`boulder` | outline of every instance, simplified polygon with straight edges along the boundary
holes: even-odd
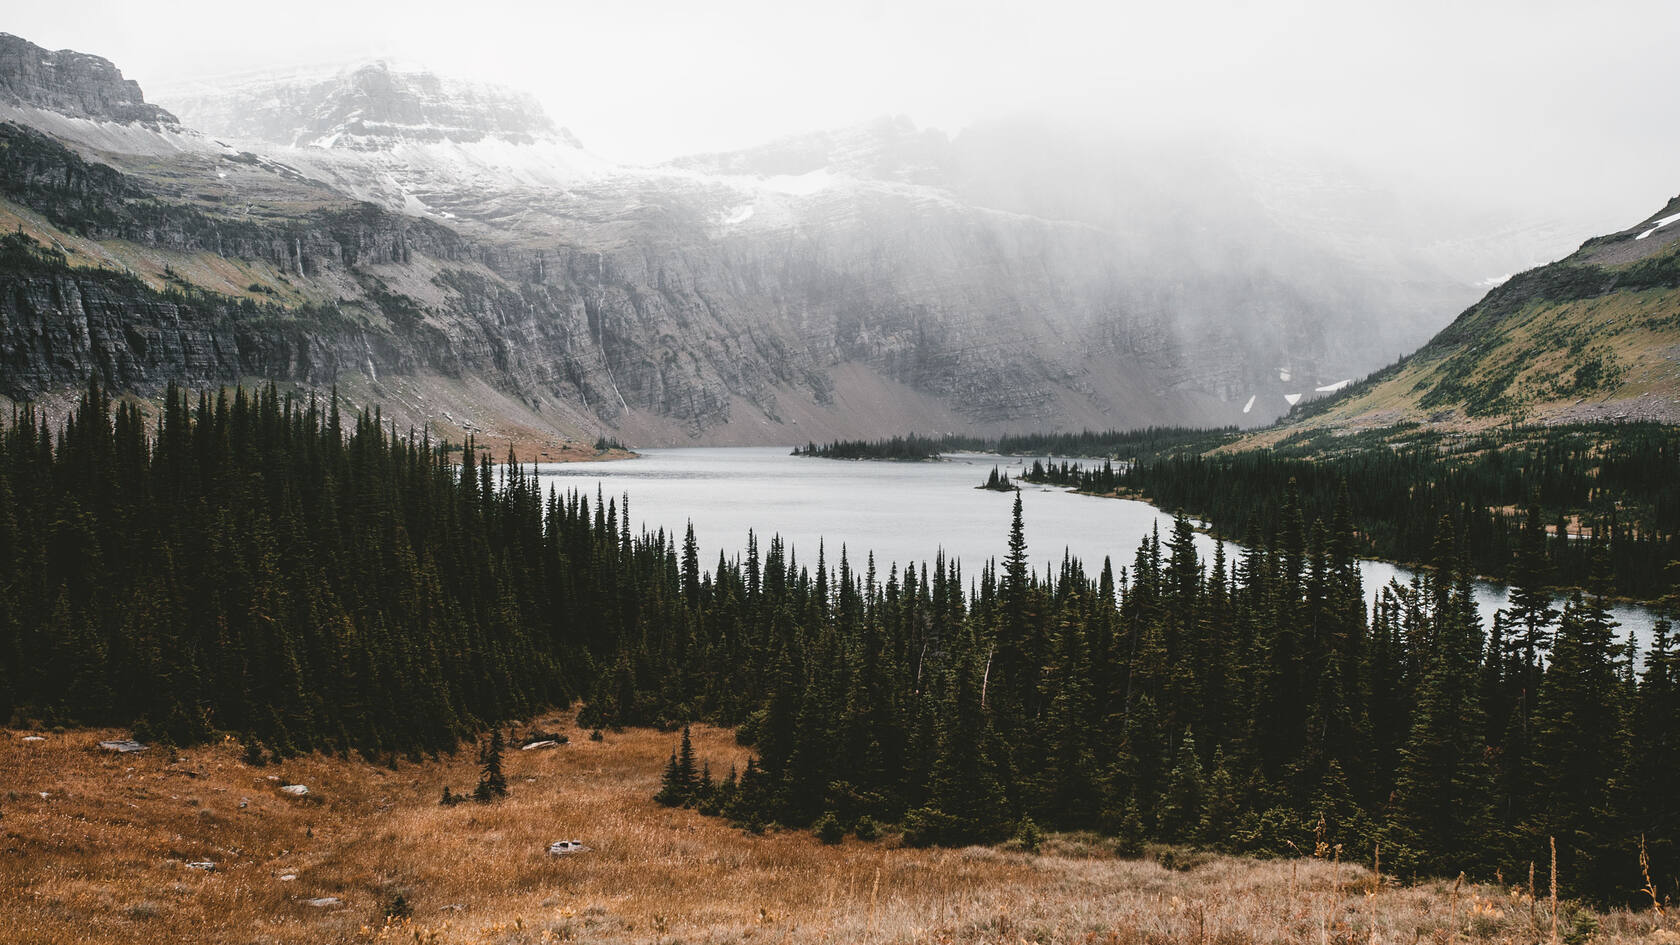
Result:
[[[557,747],[559,742],[552,739],[543,739],[545,740],[534,741],[522,746],[521,750],[524,751]]]
[[[335,896],[329,896],[305,900],[306,904],[318,908],[327,908],[336,906],[341,904],[341,900]]]
[[[99,742],[99,747],[105,750],[120,753],[133,753],[148,750],[146,746],[132,739],[110,740]]]
[[[590,851],[590,847],[574,840],[560,840],[552,843],[547,850],[551,856],[561,856],[572,855]]]
[[[216,864],[212,861],[190,861],[185,864],[187,868],[211,872],[216,871]]]
[[[280,791],[285,794],[299,797],[308,795],[310,792],[307,786],[300,784],[289,784],[279,788]]]

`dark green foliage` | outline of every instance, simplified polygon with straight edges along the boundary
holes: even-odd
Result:
[[[837,441],[822,445],[812,443],[793,449],[793,455],[832,458],[924,461],[939,459],[943,452],[964,451],[990,451],[1009,456],[1059,456],[1142,459],[1184,452],[1199,452],[1228,442],[1237,435],[1234,427],[1214,429],[1171,427],[1152,427],[1141,430],[1013,434],[994,439],[950,433],[939,437],[904,436],[872,441]]]
[[[667,806],[689,806],[701,801],[710,790],[709,768],[704,780],[697,772],[695,756],[692,745],[690,727],[684,726],[679,748],[673,750],[662,778],[660,790],[654,799]]]
[[[1444,514],[1461,524],[1461,549],[1474,573],[1532,589],[1579,586],[1591,567],[1592,543],[1565,538],[1554,525],[1572,515],[1607,547],[1614,587],[1622,595],[1650,601],[1666,591],[1662,565],[1680,556],[1680,429],[1652,422],[1531,428],[1511,427],[1458,436],[1398,431],[1343,437],[1313,433],[1290,438],[1272,450],[1215,455],[1176,454],[1119,468],[1052,463],[1024,479],[1074,486],[1088,492],[1138,492],[1162,508],[1181,508],[1209,520],[1217,533],[1240,539],[1250,527],[1264,537],[1278,532],[1286,484],[1295,480],[1305,516],[1330,521],[1345,483],[1359,554],[1410,564],[1431,563],[1436,524]],[[1537,630],[1550,620],[1540,610],[1523,610],[1525,661],[1533,627],[1534,654],[1544,651]]]
[[[1025,817],[1019,824],[1013,838],[1014,842],[1027,852],[1037,852],[1042,844],[1044,836],[1042,831],[1031,817]]]
[[[1659,884],[1675,873],[1675,660],[1666,626],[1642,672],[1617,643],[1604,611],[1615,541],[1579,542],[1598,564],[1592,586],[1556,622],[1519,596],[1490,635],[1468,600],[1477,520],[1450,514],[1431,523],[1427,570],[1411,585],[1385,588],[1368,614],[1355,565],[1362,494],[1340,483],[1279,481],[1267,529],[1254,528],[1237,560],[1198,554],[1188,517],[1141,542],[1128,567],[1089,572],[1072,558],[1041,575],[1029,568],[1020,504],[1015,502],[1000,560],[966,576],[955,562],[854,569],[845,553],[800,563],[777,537],[703,573],[691,542],[666,533],[631,535],[623,501],[542,493],[535,475],[516,465],[449,464],[446,450],[390,433],[373,414],[346,425],[335,403],[303,405],[268,391],[191,399],[171,389],[155,428],[93,387],[56,437],[26,408],[0,434],[0,692],[17,712],[49,722],[119,724],[182,743],[229,731],[282,759],[308,750],[357,748],[386,759],[446,750],[489,725],[479,796],[502,792],[500,723],[588,694],[582,725],[663,725],[694,718],[732,727],[756,751],[742,772],[714,781],[685,728],[666,769],[660,800],[728,818],[747,828],[898,824],[907,843],[990,843],[1043,830],[1104,830],[1126,856],[1158,843],[1276,854],[1382,842],[1386,860],[1410,871],[1518,875],[1557,836],[1571,894],[1627,901],[1637,887],[1637,838],[1644,833]],[[1596,479],[1627,482],[1638,473],[1605,463]]]
[[[1031,573],[1020,512],[1013,509],[1002,560],[982,569],[969,594],[958,570],[943,560],[863,580],[843,561],[837,574],[820,560],[814,576],[772,540],[769,557],[726,564],[699,599],[766,616],[739,629],[752,643],[746,663],[726,668],[716,718],[744,720],[740,735],[760,752],[724,813],[745,826],[896,822],[910,845],[1027,841],[1037,829],[1106,831],[1129,857],[1164,844],[1179,861],[1187,844],[1271,855],[1364,851],[1380,841],[1386,863],[1405,875],[1517,873],[1546,854],[1548,837],[1569,827],[1590,869],[1567,874],[1572,894],[1629,899],[1634,852],[1620,853],[1634,816],[1646,822],[1655,863],[1671,863],[1674,819],[1659,780],[1624,779],[1625,793],[1611,791],[1607,776],[1638,758],[1641,777],[1666,778],[1671,759],[1634,752],[1612,707],[1634,700],[1646,705],[1640,730],[1656,732],[1673,717],[1667,637],[1640,680],[1595,642],[1601,709],[1572,729],[1553,724],[1580,674],[1557,679],[1533,722],[1494,722],[1488,706],[1515,713],[1527,677],[1522,632],[1487,636],[1471,600],[1461,520],[1437,521],[1430,565],[1412,585],[1385,587],[1369,615],[1358,575],[1351,494],[1340,488],[1328,521],[1307,517],[1303,491],[1285,486],[1276,535],[1255,540],[1238,561],[1199,555],[1188,518],[1142,541],[1130,569],[1089,577],[1075,560],[1043,577]],[[1548,786],[1531,767],[1507,778],[1509,766],[1532,754],[1573,758],[1573,783]],[[1498,625],[1516,629],[1526,618],[1520,597]],[[1569,626],[1601,620],[1584,601]],[[1539,732],[1535,749],[1522,748],[1522,725]],[[1545,686],[1557,670],[1537,662],[1535,679]],[[680,782],[680,752],[673,752],[668,783]]]
[[[493,731],[489,740],[480,750],[480,779],[474,791],[473,798],[483,804],[507,796],[507,783],[502,767],[502,758],[504,744],[500,729]]]
[[[844,838],[845,830],[840,821],[833,812],[827,812],[820,817],[813,826],[813,833],[823,844],[834,845],[841,843]]]
[[[942,451],[972,448],[977,441],[970,437],[949,436],[930,438],[912,434],[879,441],[837,441],[819,446],[813,442],[793,450],[793,455],[840,459],[860,459],[918,461],[938,460]]]
[[[479,489],[481,469],[452,467],[434,445],[394,434],[372,413],[344,423],[335,404],[300,402],[269,389],[193,397],[171,387],[155,423],[93,386],[55,438],[33,409],[21,408],[0,433],[0,539],[11,546],[0,561],[0,671],[14,708],[51,721],[94,724],[143,723],[153,735],[184,743],[226,731],[280,759],[311,749],[357,749],[378,756],[448,750],[487,725],[570,700],[617,644],[603,602],[624,599],[630,574],[658,569],[620,567],[621,559],[639,553],[595,526],[588,499],[542,495],[533,476],[514,466],[489,495]],[[663,555],[648,546],[639,552],[657,563]]]

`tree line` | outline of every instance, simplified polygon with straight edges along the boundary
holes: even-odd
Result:
[[[676,603],[638,590],[644,573],[658,577],[664,562],[656,539],[635,544],[627,532],[627,510],[614,501],[542,494],[533,475],[515,463],[495,472],[488,458],[452,465],[443,444],[390,429],[375,411],[344,422],[336,398],[324,404],[266,390],[192,394],[170,386],[155,424],[93,384],[56,434],[31,407],[16,409],[0,437],[0,714],[88,724],[136,724],[140,736],[186,743],[229,731],[279,756],[317,749],[414,756],[444,750],[493,723],[573,700],[650,610],[675,614]]]
[[[1680,779],[1680,675],[1666,618],[1643,655],[1621,639],[1606,609],[1611,579],[1608,543],[1594,542],[1589,587],[1555,610],[1544,587],[1542,522],[1531,516],[1519,538],[1512,607],[1484,627],[1472,600],[1467,523],[1447,514],[1436,520],[1427,569],[1365,606],[1351,489],[1339,487],[1329,515],[1313,515],[1297,484],[1282,485],[1275,523],[1235,556],[1199,554],[1188,519],[1143,539],[1126,567],[1065,560],[1041,575],[1029,566],[1019,497],[997,563],[854,564],[845,548],[802,561],[775,536],[704,568],[694,534],[632,533],[627,502],[542,491],[535,473],[515,463],[451,465],[445,450],[363,411],[344,426],[336,407],[264,390],[192,396],[171,388],[155,426],[93,386],[57,435],[25,407],[0,436],[0,698],[15,717],[137,726],[146,737],[194,740],[229,731],[280,755],[316,749],[386,757],[447,751],[482,728],[582,697],[582,725],[732,725],[755,755],[744,771],[714,773],[688,748],[674,754],[661,797],[757,827],[778,824],[869,835],[890,824],[910,843],[984,843],[1048,829],[1100,831],[1128,851],[1152,841],[1264,854],[1336,849],[1361,860],[1380,844],[1385,867],[1407,875],[1518,876],[1555,841],[1571,893],[1624,902],[1641,886],[1641,843],[1660,891],[1673,895],[1680,870],[1680,814],[1670,794]]]
[[[1208,520],[1219,534],[1234,539],[1277,529],[1286,486],[1293,481],[1309,517],[1328,517],[1346,483],[1360,554],[1410,564],[1430,562],[1437,521],[1445,514],[1459,523],[1470,568],[1478,574],[1509,583],[1526,523],[1537,514],[1544,520],[1545,581],[1559,587],[1581,587],[1596,555],[1606,554],[1616,593],[1647,601],[1660,598],[1673,583],[1664,574],[1664,563],[1680,557],[1680,430],[1659,424],[1629,423],[1495,431],[1464,438],[1423,437],[1398,443],[1376,442],[1330,452],[1301,447],[1222,454],[1179,450],[1125,464],[1036,463],[1022,480],[1071,486],[1095,494],[1140,494],[1164,509],[1182,508]]]
[[[943,451],[979,448],[975,445],[982,442],[974,438],[954,435],[927,438],[913,433],[906,436],[897,436],[880,440],[838,440],[819,445],[813,441],[802,447],[795,447],[791,455],[823,458],[916,461],[931,461],[939,459]]]
[[[1049,455],[1095,458],[1136,458],[1188,451],[1199,452],[1226,443],[1237,435],[1236,428],[1151,427],[1131,431],[1027,432],[990,437],[956,434],[927,437],[914,434],[874,440],[838,440],[819,445],[813,442],[793,450],[793,455],[853,459],[931,460],[951,451],[989,451],[1008,456]]]

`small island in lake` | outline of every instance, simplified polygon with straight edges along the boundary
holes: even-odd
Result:
[[[994,465],[985,483],[974,488],[983,490],[1005,492],[1019,492],[1019,486],[1009,478],[1007,472],[1001,471],[999,467]]]

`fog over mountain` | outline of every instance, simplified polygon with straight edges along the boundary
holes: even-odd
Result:
[[[366,314],[302,330],[315,355],[274,358],[275,338],[199,364],[194,377],[267,373],[306,385],[407,383],[410,416],[629,434],[650,442],[778,442],[810,435],[1182,422],[1254,424],[1413,350],[1504,277],[1566,254],[1607,215],[1620,225],[1668,196],[1659,166],[1669,130],[1606,106],[1566,142],[1515,133],[1512,126],[1606,90],[1601,65],[1616,62],[1621,83],[1653,71],[1651,28],[1574,36],[1562,11],[1357,16],[1317,3],[1205,15],[1058,4],[1037,13],[927,4],[811,14],[745,3],[701,15],[684,8],[493,5],[465,20],[419,4],[394,11],[310,7],[260,22],[191,4],[143,19],[116,5],[74,27],[36,13],[41,29],[6,44],[4,118],[121,174],[137,220],[161,207],[191,208],[197,231],[145,224],[122,238],[144,248],[145,265],[196,286]],[[63,382],[83,364],[139,357],[92,346],[67,359],[30,355],[4,394],[27,397]],[[456,387],[468,381],[493,389],[497,402],[469,409]],[[357,235],[322,221],[364,200]],[[131,379],[144,392],[173,370],[167,361]],[[117,233],[47,218],[98,244]],[[17,192],[20,210],[43,212],[47,196]],[[1413,42],[1357,43],[1376,29]],[[109,75],[83,67],[101,55],[115,59]],[[210,279],[229,262],[250,271]]]

